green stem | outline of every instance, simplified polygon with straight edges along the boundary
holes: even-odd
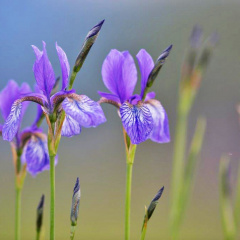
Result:
[[[129,240],[130,238],[130,218],[131,200],[131,191],[132,175],[132,171],[133,163],[131,163],[127,162],[126,177],[126,191],[125,208],[125,240]]]
[[[55,238],[55,158],[54,154],[52,157],[50,154],[50,240],[54,240]]]
[[[40,240],[40,233],[41,232],[37,231],[36,236],[36,240]]]
[[[144,240],[145,238],[147,227],[144,227],[142,230],[141,236],[141,240]]]
[[[15,211],[15,240],[20,240],[20,232],[21,216],[21,187],[20,189],[17,185],[16,187],[16,194]]]
[[[177,121],[175,137],[174,151],[173,162],[172,188],[172,199],[171,204],[172,202],[170,217],[170,226],[171,230],[172,238],[174,240],[178,239],[179,229],[180,221],[179,223],[180,215],[180,211],[179,206],[181,194],[181,190],[183,182],[184,164],[186,142],[187,120],[188,112],[185,108],[187,99],[187,96],[180,95],[179,101]]]

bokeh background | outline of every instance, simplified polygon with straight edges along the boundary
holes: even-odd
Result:
[[[218,240],[222,238],[218,193],[218,174],[219,160],[222,153],[230,154],[232,161],[232,177],[233,191],[236,178],[236,170],[240,157],[240,129],[236,106],[240,101],[240,4],[239,0],[157,0],[134,0],[128,1],[104,0],[68,0],[14,1],[0,0],[0,90],[4,87],[9,79],[14,79],[19,83],[26,81],[33,87],[35,82],[32,67],[35,58],[30,44],[41,46],[41,41],[46,40],[49,57],[57,75],[60,75],[60,68],[55,48],[55,41],[66,51],[72,67],[88,30],[102,19],[106,19],[100,34],[74,84],[77,93],[83,93],[97,101],[99,97],[96,90],[106,91],[101,76],[101,68],[104,58],[113,47],[119,50],[129,50],[132,55],[136,55],[141,48],[145,48],[155,59],[170,44],[174,45],[172,52],[153,87],[166,110],[169,117],[171,134],[173,139],[176,120],[176,107],[181,65],[188,43],[188,39],[193,26],[197,24],[202,25],[206,38],[213,30],[220,34],[220,40],[203,80],[190,117],[188,138],[192,137],[197,117],[201,115],[207,117],[207,129],[202,152],[202,157],[197,170],[193,192],[181,232],[181,240]],[[123,240],[124,224],[125,157],[121,123],[114,107],[105,104],[103,108],[108,119],[107,123],[95,129],[83,129],[80,136],[62,139],[59,151],[59,162],[56,169],[56,240],[69,239],[69,217],[73,185],[77,176],[80,177],[82,193],[79,222],[75,239],[96,240]],[[134,168],[133,181],[131,227],[132,239],[139,239],[144,210],[144,205],[148,205],[157,190],[164,185],[165,190],[161,200],[150,222],[147,233],[147,240],[168,239],[168,220],[171,180],[173,142],[161,145],[148,141],[138,146]],[[0,139],[0,240],[14,239],[14,173],[9,143]],[[23,192],[22,207],[22,240],[32,240],[35,236],[35,223],[36,207],[42,193],[46,194],[46,206],[44,216],[44,230],[47,240],[49,233],[49,173],[45,172],[34,178],[27,176]],[[31,104],[24,121],[24,126],[32,122],[37,105]]]

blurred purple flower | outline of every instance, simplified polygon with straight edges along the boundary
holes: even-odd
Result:
[[[34,176],[38,173],[44,170],[49,169],[49,160],[47,142],[47,137],[42,132],[42,130],[37,127],[37,123],[41,116],[42,111],[39,107],[38,109],[36,118],[32,126],[28,127],[21,131],[20,132],[20,127],[23,115],[26,111],[29,102],[25,102],[20,105],[20,110],[16,113],[19,117],[19,121],[17,125],[17,131],[15,135],[16,141],[16,150],[23,149],[23,152],[21,156],[21,160],[22,164],[26,163],[28,172]],[[1,91],[0,96],[0,109],[3,117],[5,121],[9,116],[12,104],[18,99],[20,99],[23,95],[28,94],[32,91],[27,83],[23,83],[20,88],[14,80],[10,80],[5,88]],[[11,124],[16,125],[16,121],[12,121]]]
[[[141,75],[141,91],[140,95],[132,95],[137,82],[137,70],[133,59],[128,51],[120,52],[117,50],[111,50],[104,62],[102,68],[102,77],[105,85],[111,93],[98,92],[100,96],[119,106],[120,115],[123,125],[133,144],[138,144],[148,139],[160,143],[170,142],[170,138],[168,120],[167,114],[159,101],[155,99],[155,93],[151,92],[147,93],[145,98],[145,92],[152,84],[158,72],[162,66],[171,49],[171,45],[159,57],[155,65],[151,56],[142,48],[136,56],[139,64]]]
[[[56,78],[51,64],[48,58],[46,48],[45,42],[43,42],[43,51],[40,51],[36,46],[32,46],[36,56],[36,60],[33,67],[34,74],[39,91],[32,93],[28,93],[14,101],[10,113],[7,118],[2,130],[4,140],[12,141],[18,130],[21,121],[21,117],[23,109],[23,102],[28,101],[36,102],[40,105],[45,114],[50,115],[56,114],[63,108],[67,116],[63,125],[62,131],[62,135],[70,137],[71,136],[80,133],[81,126],[88,127],[94,127],[106,121],[104,114],[99,104],[84,95],[77,95],[74,90],[67,91],[66,88],[68,84],[70,69],[69,63],[65,52],[56,44],[56,48],[61,67],[62,75],[62,90],[52,95],[50,94],[55,84]],[[8,106],[9,110],[10,106]]]

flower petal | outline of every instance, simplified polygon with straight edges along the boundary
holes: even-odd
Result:
[[[154,66],[154,62],[152,58],[145,49],[141,49],[136,56],[137,58],[140,69],[141,75],[141,97],[143,97],[144,91],[145,90],[148,78],[148,77]]]
[[[149,137],[151,140],[160,143],[166,143],[170,141],[170,134],[169,129],[168,118],[166,113],[164,109],[159,101],[154,99],[152,99],[148,101],[147,100],[146,104],[152,115],[153,119],[153,126],[154,124],[153,130],[150,136]]]
[[[70,116],[66,114],[66,116],[64,120],[62,128],[61,135],[67,137],[71,137],[75,135],[77,135],[81,133],[81,128],[80,124],[76,121]]]
[[[45,135],[41,133],[34,133],[26,144],[23,151],[21,158],[22,163],[26,163],[28,172],[33,176],[35,176],[39,173],[50,168],[50,161],[48,153],[47,139],[46,135]]]
[[[84,95],[70,94],[72,95],[68,97],[62,102],[62,106],[66,113],[67,114],[69,115],[82,126],[87,127],[85,128],[91,127],[95,127],[105,122],[106,120],[102,109],[99,103],[96,102]]]
[[[98,92],[98,93],[100,96],[112,101],[119,103],[120,103],[120,101],[119,97],[115,95],[110,93],[106,93],[99,91]]]
[[[61,47],[57,45],[57,42],[56,44],[56,48],[58,55],[61,67],[62,75],[62,90],[63,90],[67,87],[68,83],[68,80],[70,71],[70,67],[66,54]]]
[[[18,100],[16,101],[15,101],[11,108],[11,110],[9,115],[4,123],[2,131],[3,139],[8,141],[12,141],[16,134],[20,126],[21,121],[22,107],[22,102]]]
[[[122,103],[129,98],[132,94],[134,90],[137,80],[137,71],[132,56],[127,51],[123,52],[122,53],[115,49],[112,49],[104,61],[102,68],[102,76],[105,86],[115,95],[119,97]]]
[[[46,49],[46,45],[44,41],[43,43],[43,52],[40,51],[37,47],[33,46],[32,46],[34,50],[36,56],[36,60],[34,64],[33,69],[36,81],[39,88],[44,94],[47,98],[49,98],[51,93],[51,91],[55,83],[55,75],[51,64],[48,58],[47,52]]]
[[[2,113],[4,120],[6,120],[11,110],[11,107],[14,102],[15,101],[20,98],[21,98],[22,94],[25,94],[31,92],[31,90],[28,84],[24,82],[20,88],[17,83],[13,80],[10,80],[5,88],[1,91],[0,96],[0,109]],[[28,105],[28,103],[24,103],[23,106],[23,110],[22,108],[23,114],[25,112]]]
[[[148,138],[152,131],[153,127],[153,119],[150,111],[146,105],[140,102],[136,105],[131,105],[130,103],[126,102],[120,107],[120,114],[122,121],[123,125],[133,144],[138,144],[148,139]]]
[[[155,98],[156,95],[155,92],[150,92],[146,94],[145,101],[147,101],[151,99]]]

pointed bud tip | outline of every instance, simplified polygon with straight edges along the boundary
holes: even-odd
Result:
[[[168,57],[173,46],[172,44],[164,50],[158,58],[157,61],[162,61],[166,59]]]
[[[157,201],[159,200],[162,195],[162,194],[164,190],[164,185],[158,192],[152,201],[152,202]]]
[[[86,38],[87,39],[88,39],[97,35],[100,31],[103,24],[105,20],[106,19],[103,20],[93,27],[89,32]]]
[[[44,204],[45,195],[43,194],[41,197],[39,204],[37,208],[39,210],[43,208]]]

